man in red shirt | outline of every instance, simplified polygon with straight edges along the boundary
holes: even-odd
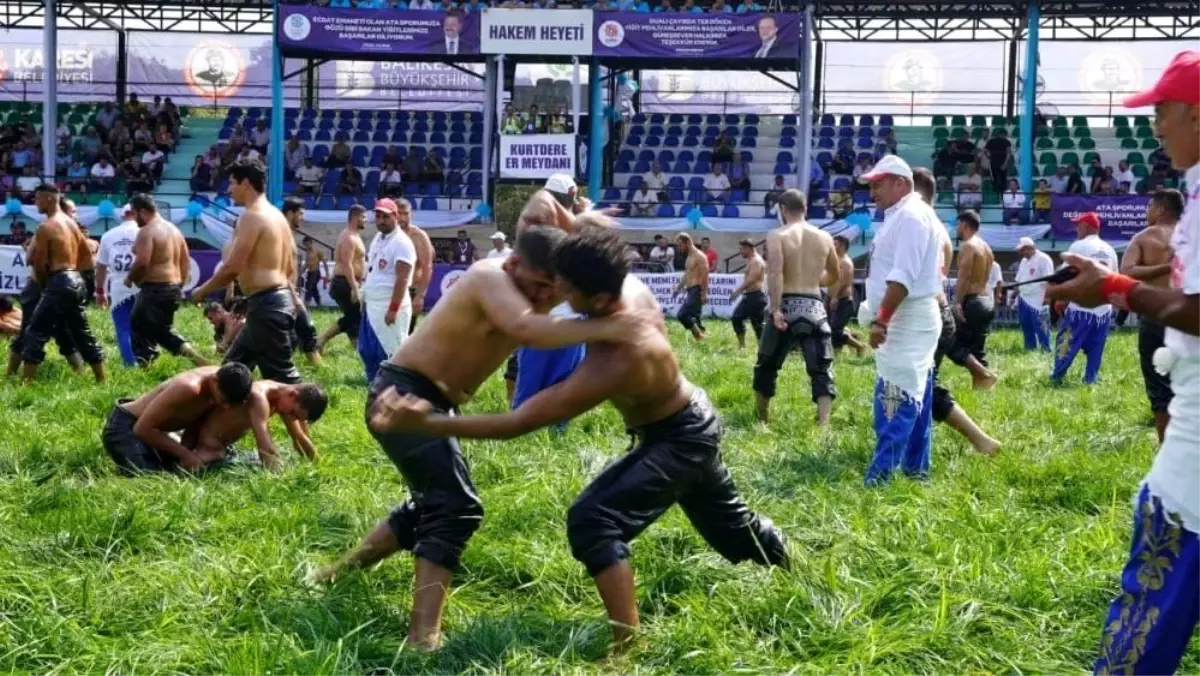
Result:
[[[710,273],[715,272],[718,260],[718,254],[712,247],[710,239],[707,237],[701,238],[700,249],[705,255]]]

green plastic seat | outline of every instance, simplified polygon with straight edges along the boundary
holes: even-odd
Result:
[[[1045,127],[1039,127],[1034,134],[1038,138],[1048,138],[1051,136],[1051,132],[1049,128]]]
[[[1056,147],[1061,150],[1072,150],[1076,147],[1073,139],[1067,138],[1059,138]]]
[[[1096,148],[1096,144],[1094,140],[1090,138],[1083,138],[1078,140],[1078,147],[1083,150],[1091,150]]]
[[[992,117],[992,126],[1005,126],[1007,123],[1007,118],[1002,115],[997,115]]]
[[[1091,138],[1091,132],[1089,128],[1085,127],[1074,127],[1072,130],[1072,136],[1078,139]]]
[[[1140,139],[1150,138],[1154,138],[1154,132],[1152,128],[1148,127],[1138,127],[1135,136]]]
[[[983,196],[983,204],[986,206],[994,206],[1000,204],[1000,198],[996,193],[985,189]],[[986,184],[991,186],[990,182]]]
[[[1054,141],[1049,138],[1039,138],[1036,143],[1036,149],[1051,149],[1055,147]]]
[[[931,122],[932,126],[937,127],[942,127],[946,126],[946,119],[944,115],[933,115]]]
[[[977,141],[982,138],[984,131],[985,133],[986,128],[982,127],[974,127],[971,131],[971,136],[972,140]]]
[[[1060,157],[1060,162],[1063,164],[1079,166],[1079,158],[1076,152],[1064,152]]]
[[[960,136],[967,135],[967,131],[965,127],[960,125],[956,125],[951,129],[950,134],[951,138],[959,138]]]
[[[1050,152],[1044,152],[1039,155],[1039,163],[1044,165],[1047,164],[1055,164],[1059,161],[1056,153]]]
[[[971,120],[971,125],[975,127],[980,127],[985,126],[988,124],[986,115],[972,115]]]
[[[953,115],[951,119],[951,125],[956,126],[965,127],[967,123],[966,117],[963,115]]]
[[[941,140],[945,141],[949,136],[949,130],[944,126],[942,127],[935,127],[933,130],[933,135],[936,140]]]
[[[1160,145],[1158,140],[1153,138],[1142,139],[1141,148],[1145,150],[1153,150],[1158,149]]]
[[[1172,178],[1168,178],[1164,184],[1166,188],[1173,189],[1180,189],[1180,183],[1178,179]]]
[[[1087,164],[1091,164],[1095,159],[1099,159],[1100,157],[1099,153],[1095,152],[1086,152],[1083,157],[1083,163]]]
[[[1131,152],[1127,154],[1126,159],[1127,162],[1132,165],[1137,164],[1145,164],[1146,160],[1142,152]]]
[[[1085,128],[1089,127],[1088,117],[1084,116],[1077,116],[1079,115],[1073,117],[1072,122],[1072,127],[1080,127]]]
[[[1065,126],[1056,126],[1052,128],[1052,138],[1066,138],[1070,137],[1070,129]]]
[[[1131,167],[1134,175],[1140,178],[1144,178],[1149,175],[1145,164],[1135,164]]]
[[[1134,133],[1132,127],[1117,127],[1115,130],[1115,137],[1118,139],[1122,139],[1133,138]]]
[[[1113,126],[1119,128],[1126,127],[1130,126],[1129,120],[1126,116],[1122,115],[1118,115],[1113,117]]]
[[[1135,127],[1149,127],[1151,123],[1149,117],[1143,115],[1135,116],[1133,122]]]
[[[1136,139],[1130,138],[1126,138],[1121,141],[1120,148],[1123,149],[1137,149],[1139,145]]]
[[[1067,118],[1060,116],[1053,118],[1051,123],[1052,127],[1067,127]]]
[[[955,202],[955,192],[943,191],[938,193],[937,200],[937,204],[940,206],[953,206]]]
[[[1041,176],[1049,176],[1054,174],[1057,170],[1057,165],[1052,163],[1042,165],[1041,172]]]
[[[935,140],[935,150],[939,151],[946,147],[948,143],[948,139],[944,138],[939,138]]]

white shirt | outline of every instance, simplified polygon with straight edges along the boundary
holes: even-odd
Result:
[[[1113,271],[1119,270],[1118,260],[1115,250],[1108,244],[1100,239],[1098,235],[1089,235],[1083,239],[1075,241],[1069,248],[1067,252],[1091,258],[1101,263]],[[1097,315],[1106,315],[1111,312],[1112,306],[1108,304],[1096,306],[1095,308],[1087,308],[1071,302],[1069,308]]]
[[[400,172],[396,170],[392,170],[391,172],[382,172],[380,180],[380,183],[384,184],[397,183],[402,183],[402,176]]]
[[[99,178],[110,178],[115,177],[115,168],[113,165],[103,166],[98,163],[93,165],[90,171],[91,176]]]
[[[651,172],[648,172],[643,175],[643,182],[647,187],[650,192],[655,192],[663,190],[667,183],[667,179],[665,175],[660,172],[658,175]]]
[[[160,162],[164,159],[164,154],[161,150],[153,149],[143,153],[142,158],[143,164],[150,165]]]
[[[364,293],[380,298],[386,293],[389,298],[396,282],[396,263],[403,262],[409,265],[408,277],[403,287],[411,287],[416,261],[415,247],[411,239],[397,226],[391,233],[385,234],[379,231],[373,239],[368,249],[367,259],[368,269],[363,287]],[[411,299],[409,294],[405,292],[401,303],[402,307],[411,306]]]
[[[271,135],[269,130],[257,130],[257,129],[252,132],[251,138],[255,146],[256,145],[265,146],[269,144]]]
[[[1040,251],[1036,251],[1033,255],[1020,261],[1016,277],[1017,283],[1053,274],[1054,270],[1053,262],[1049,255]],[[1020,297],[1028,304],[1039,311],[1044,305],[1046,282],[1039,282],[1018,287]]]
[[[488,252],[487,257],[489,259],[504,259],[511,255],[512,251],[511,247],[505,245],[502,249],[498,250],[494,248]]]
[[[315,184],[320,183],[324,173],[322,169],[315,166],[308,166],[302,167],[296,171],[296,175],[299,182],[303,184]]]
[[[409,4],[409,9],[426,10],[430,10],[434,8],[434,3],[430,0],[415,0]]]
[[[985,283],[986,293],[993,296],[996,288],[1003,280],[1003,275],[1001,267],[997,262],[993,261],[988,277]]]
[[[42,184],[42,179],[37,176],[26,176],[24,175],[17,178],[15,182],[17,189],[21,192],[31,192],[37,189]]]
[[[249,148],[240,155],[237,159],[261,159],[261,154],[255,149]]]
[[[638,191],[634,193],[633,202],[639,215],[651,213],[653,209],[653,205],[657,205],[658,199],[655,193]]]
[[[458,38],[448,38],[445,40],[446,48],[446,54],[458,54]]]
[[[1137,185],[1138,180],[1134,173],[1131,170],[1127,170],[1123,172],[1116,172],[1113,177],[1114,183],[1114,188],[1117,187],[1122,183],[1128,183],[1131,188]]]
[[[1017,209],[1025,207],[1025,195],[1021,193],[1005,192],[1003,196],[1003,207],[1007,209]]]
[[[711,194],[716,195],[730,188],[730,183],[727,175],[723,174],[719,175],[711,174],[704,179],[704,188]]]
[[[125,282],[134,260],[133,245],[139,230],[135,221],[130,220],[107,232],[101,238],[96,263],[107,267],[107,280],[110,305],[114,308],[124,300],[137,294],[137,288],[125,287]]]
[[[650,261],[666,263],[669,265],[673,264],[674,258],[674,250],[672,246],[660,247],[656,246],[651,249],[649,256]]]
[[[932,208],[925,204],[920,195],[913,192],[885,211],[885,219],[870,247],[870,266],[866,284],[867,298],[870,308],[880,309],[888,282],[899,282],[907,289],[909,298],[934,297],[941,291],[941,237],[937,230],[945,230]]]
[[[72,135],[70,128],[65,125],[61,124],[56,128],[56,137],[61,140],[62,139],[69,139]]]
[[[1172,288],[1182,289],[1186,295],[1200,294],[1200,163],[1186,171],[1185,177],[1188,199],[1181,217],[1173,233],[1171,243],[1174,252],[1170,282]],[[1188,335],[1176,329],[1166,328],[1165,345],[1181,358],[1200,358],[1200,337]]]

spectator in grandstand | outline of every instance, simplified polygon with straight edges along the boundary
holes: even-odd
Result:
[[[118,118],[119,114],[112,102],[106,102],[97,113],[95,119],[95,123],[106,132],[112,129]],[[94,127],[89,127],[88,129],[95,133]]]
[[[1131,184],[1127,182],[1121,182],[1117,183],[1114,183],[1114,194],[1123,195],[1131,194],[1133,189]]]
[[[165,153],[156,146],[152,146],[141,154],[141,161],[149,170],[156,182],[161,180],[164,168],[165,160]]]
[[[88,168],[81,161],[75,160],[67,169],[65,173],[67,179],[64,184],[64,188],[68,191],[82,192],[86,197],[88,190]]]
[[[1106,176],[1102,176],[1097,187],[1093,192],[1093,194],[1100,195],[1108,195],[1117,194],[1116,186],[1111,177]]]
[[[65,120],[59,120],[55,132],[55,137],[57,142],[69,141],[73,134],[72,130]]]
[[[1067,165],[1058,165],[1054,174],[1045,180],[1048,186],[1049,190],[1052,194],[1064,194],[1067,190],[1069,179],[1068,173],[1069,169]]]
[[[1093,194],[1110,194],[1113,175],[1112,167],[1101,167],[1099,160],[1095,161],[1091,177],[1091,183],[1089,187],[1089,192]]]
[[[715,272],[718,261],[718,254],[712,246],[710,238],[706,237],[701,239],[699,247],[706,259],[709,271],[710,272]]]
[[[249,146],[243,146],[241,149],[234,161],[234,162],[256,160],[261,160],[262,158],[261,154],[255,149]]]
[[[4,202],[12,193],[15,186],[14,178],[7,172],[4,164],[0,162],[0,203]]]
[[[72,160],[67,141],[61,139],[56,146],[55,165],[55,171],[56,175],[64,175],[69,167]]]
[[[126,143],[122,146],[116,149],[114,156],[114,163],[119,164],[126,164],[132,157],[140,155],[135,150],[132,141]]]
[[[257,123],[255,130],[251,133],[250,145],[261,153],[265,155],[267,151],[270,141],[270,130],[266,127],[265,120],[260,119]]]
[[[122,120],[118,119],[109,131],[105,140],[112,147],[119,148],[132,141],[132,136]]]
[[[1067,194],[1083,194],[1085,191],[1085,186],[1078,166],[1071,165],[1069,170],[1070,174],[1068,180],[1066,191]]]
[[[523,133],[524,127],[524,122],[521,116],[516,113],[512,104],[510,103],[505,105],[505,110],[501,125],[501,133],[507,135],[515,135]]]
[[[1120,160],[1118,164],[1118,169],[1113,174],[1114,183],[1118,185],[1123,184],[1127,184],[1131,186],[1136,185],[1137,181],[1137,177],[1132,171],[1127,160]]]
[[[568,114],[566,106],[560,103],[556,108],[554,113],[549,118],[547,124],[547,129],[548,133],[563,134],[573,132],[573,123],[571,118]]]
[[[694,0],[685,0],[679,11],[685,13],[702,13],[703,9],[697,6]]]
[[[445,169],[444,164],[437,154],[430,152],[424,161],[421,175],[423,181],[434,182],[439,183],[443,182],[445,175]]]
[[[404,195],[402,174],[395,165],[390,163],[385,163],[380,174],[378,192],[378,197],[383,198],[398,198]]]
[[[325,168],[339,168],[345,165],[351,158],[351,150],[345,139],[345,135],[339,134],[338,138],[331,148],[325,164]]]
[[[126,183],[126,198],[131,198],[134,193],[149,193],[154,189],[155,185],[154,179],[150,169],[142,162],[140,157],[134,156],[126,167],[124,172]]]
[[[871,171],[874,166],[874,160],[870,157],[866,155],[862,155],[859,159],[853,170],[852,175],[856,181],[860,179],[862,175]]]
[[[730,162],[733,158],[734,152],[734,144],[723,132],[715,138],[712,154],[712,160],[714,164]]]
[[[659,202],[657,195],[649,191],[649,185],[643,180],[639,185],[633,196],[631,207],[632,211],[631,215],[635,217],[646,217],[655,215]]]
[[[854,205],[853,196],[849,189],[841,189],[830,194],[829,203],[830,211],[834,219],[841,219],[846,217],[853,211]]]
[[[138,126],[133,135],[134,148],[136,152],[141,153],[155,145],[155,137],[148,124],[143,121]]]
[[[409,9],[418,10],[432,10],[436,8],[432,0],[414,0],[408,4]]]
[[[416,146],[411,146],[408,153],[403,162],[403,175],[405,180],[411,182],[416,182],[420,181],[423,168],[422,162]]]
[[[290,177],[295,176],[296,171],[304,165],[304,161],[309,155],[307,147],[299,141],[298,136],[292,135],[289,139],[285,147],[285,176]]]
[[[665,270],[669,271],[673,269],[675,256],[675,250],[668,242],[667,238],[659,233],[654,238],[654,245],[649,254],[649,262],[661,264]]]
[[[668,202],[666,190],[668,183],[668,178],[662,171],[660,164],[658,160],[653,160],[650,171],[642,176],[642,184],[646,186],[648,191],[655,194],[658,202]]]
[[[1147,178],[1142,181],[1140,185],[1140,194],[1152,194],[1165,187],[1168,176],[1168,172],[1159,166],[1155,166]]]
[[[745,166],[740,157],[734,156],[728,176],[732,190],[739,190],[749,192],[751,189],[751,185],[748,168]]]
[[[1008,185],[1008,190],[1004,193],[1002,198],[1003,210],[1002,214],[1003,222],[1007,224],[1025,224],[1026,220],[1025,213],[1025,209],[1026,199],[1024,194],[1020,192],[1020,188],[1018,180],[1014,178],[1009,180]]]
[[[525,134],[534,134],[545,133],[545,124],[539,112],[537,104],[531,104],[528,113],[525,118],[523,132]]]
[[[190,173],[189,185],[192,193],[209,192],[214,190],[213,172],[213,168],[207,163],[203,155],[197,155]]]
[[[33,204],[35,192],[43,180],[37,175],[36,169],[31,165],[25,167],[23,173],[15,180],[15,192],[18,199],[25,204]]]
[[[297,193],[302,195],[304,194],[319,195],[325,172],[322,168],[315,166],[311,157],[306,157],[303,165],[296,173],[296,177],[298,184],[297,189]]]
[[[957,193],[956,203],[960,210],[965,209],[977,209],[981,207],[983,199],[982,192],[983,178],[978,172],[977,166],[973,163],[968,166],[967,174],[955,178],[953,182],[954,189]]]
[[[1036,224],[1050,223],[1050,214],[1052,199],[1052,191],[1051,187],[1046,179],[1041,179],[1036,186],[1032,202],[1033,212],[1032,222]]]
[[[140,119],[144,114],[144,108],[138,98],[137,93],[130,93],[124,108],[124,112],[126,116],[132,119]]]
[[[404,161],[404,156],[400,154],[399,149],[394,145],[390,145],[381,160],[381,167],[390,164],[398,170],[402,165]]]
[[[851,139],[842,139],[836,152],[833,160],[830,166],[830,172],[836,175],[851,175],[854,169],[856,160],[856,156]]]
[[[715,0],[710,8],[710,12],[715,13],[733,13],[733,8],[727,5],[724,0]]]
[[[764,196],[764,201],[765,217],[769,217],[774,215],[774,211],[780,197],[788,188],[783,174],[777,174],[773,184]]]
[[[1013,162],[1012,144],[1007,137],[1006,131],[1002,128],[997,130],[995,135],[990,138],[984,146],[989,160],[989,166],[994,189],[998,193],[1002,192],[1007,184],[1008,176],[1011,171]]]
[[[112,165],[107,156],[101,156],[97,162],[91,168],[90,173],[92,190],[96,192],[111,192],[115,187],[116,168]]]
[[[710,174],[704,180],[703,185],[706,192],[706,200],[723,202],[728,201],[730,194],[730,182],[728,177],[723,173],[723,169],[721,163],[714,163]]]
[[[22,246],[27,235],[25,224],[21,221],[14,221],[11,226],[9,235],[0,237],[0,243],[17,246]]]
[[[338,190],[340,195],[360,195],[362,191],[362,173],[350,162],[346,162],[338,180]]]
[[[1170,160],[1162,147],[1156,149],[1148,156],[1147,161],[1151,168],[1161,168],[1165,171],[1169,172],[1173,171]]]
[[[760,12],[764,8],[751,0],[741,0],[736,9],[736,14],[743,14],[751,12]]]
[[[165,153],[174,151],[176,141],[172,126],[166,118],[164,113],[159,115],[155,133],[155,145]]]
[[[9,170],[15,173],[24,173],[24,169],[34,163],[35,155],[24,140],[17,141],[13,149],[9,154]]]
[[[885,128],[876,139],[876,152],[884,155],[897,153],[897,143],[891,128]]]
[[[159,95],[154,95],[152,102],[148,107],[148,114],[152,117],[156,117],[162,112],[163,108],[162,97]]]
[[[241,126],[236,126],[232,129],[228,144],[234,150],[235,154],[246,144],[245,132]],[[341,133],[338,138],[342,138]]]
[[[478,259],[475,247],[465,230],[459,230],[456,235],[456,240],[453,245],[452,254],[452,263],[458,265],[469,265]]]

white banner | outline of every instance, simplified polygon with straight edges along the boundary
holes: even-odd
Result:
[[[589,9],[557,9],[553,11],[532,11],[525,9],[502,9],[488,8],[481,12],[481,53],[486,54],[571,56],[590,56],[592,52],[593,12]]]
[[[11,245],[0,245],[0,295],[19,295],[24,287],[29,274],[25,253],[23,247]]]
[[[536,134],[532,135],[500,135],[500,177],[519,179],[544,179],[553,174],[562,173],[574,176],[576,172],[576,136],[572,134]]]
[[[742,283],[743,274],[709,274],[709,286],[707,302],[703,310],[705,316],[728,319],[732,316],[735,305],[730,304],[731,293]],[[675,291],[683,273],[656,274],[646,273],[634,273],[654,294],[658,302],[668,316],[676,316],[684,298],[683,293],[675,297]]]

